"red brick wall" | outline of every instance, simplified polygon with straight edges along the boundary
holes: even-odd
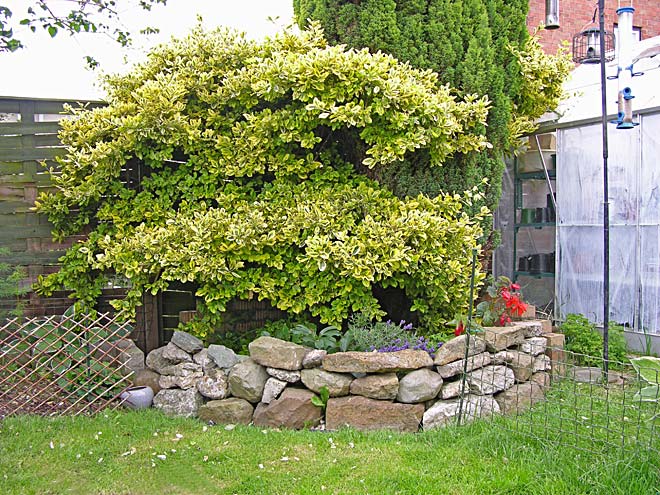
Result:
[[[590,25],[597,5],[597,0],[559,0],[559,7],[560,29],[539,31],[542,45],[547,52],[554,53],[563,39],[570,42],[574,35]],[[633,0],[635,11],[633,18],[633,26],[641,28],[641,40],[660,35],[660,0]],[[527,21],[528,28],[532,33],[545,19],[545,0],[530,0]],[[630,0],[605,0],[605,22],[606,30],[612,32],[617,19],[616,10],[620,6],[630,6]],[[594,26],[598,28],[598,15]]]

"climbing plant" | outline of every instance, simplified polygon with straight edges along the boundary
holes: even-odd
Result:
[[[195,283],[201,318],[191,323],[191,330],[202,336],[217,322],[231,298],[261,298],[290,313],[308,311],[326,324],[338,324],[356,309],[377,316],[383,313],[372,291],[374,285],[402,288],[409,297],[413,308],[431,322],[452,314],[468,300],[470,254],[481,234],[479,223],[489,212],[484,208],[471,217],[464,210],[481,197],[477,191],[400,199],[367,176],[422,154],[429,167],[439,167],[454,154],[481,150],[487,146],[483,130],[489,100],[465,93],[460,99],[429,70],[417,70],[385,54],[327,45],[318,24],[298,34],[287,32],[259,43],[234,32],[196,30],[186,38],[155,49],[145,62],[126,75],[107,78],[108,106],[95,109],[72,109],[75,118],[63,121],[61,137],[68,150],[53,178],[58,191],[41,194],[37,207],[54,223],[56,239],[87,229],[88,238],[67,250],[61,271],[39,280],[38,289],[45,294],[66,287],[84,304],[93,305],[111,272],[130,280],[128,296],[114,305],[133,312],[145,291],[157,294],[174,281]],[[137,189],[122,179],[122,167],[137,160],[143,165],[144,175]]]

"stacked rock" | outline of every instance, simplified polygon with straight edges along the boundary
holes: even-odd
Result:
[[[349,352],[330,354],[270,337],[260,337],[249,344],[249,356],[240,356],[224,346],[211,344],[206,350],[200,340],[183,332],[176,332],[170,343],[149,353],[146,359],[150,383],[157,382],[158,389],[153,405],[171,415],[196,416],[205,421],[220,424],[253,424],[263,427],[283,427],[297,429],[318,425],[323,418],[323,409],[312,404],[312,398],[326,388],[329,396],[325,412],[326,428],[333,429],[348,426],[361,430],[384,429],[416,432],[419,428],[430,429],[455,422],[459,414],[465,419],[519,411],[544,397],[544,390],[550,384],[550,358],[546,355],[547,327],[538,321],[524,321],[505,328],[490,328],[476,336],[459,336],[445,343],[432,359],[426,351],[406,350],[386,353],[370,352]]]

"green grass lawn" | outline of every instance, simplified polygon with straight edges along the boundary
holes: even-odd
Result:
[[[658,494],[660,461],[656,452],[638,448],[637,454],[584,452],[569,445],[557,447],[506,430],[516,419],[504,418],[416,434],[398,434],[387,432],[364,433],[348,430],[330,433],[263,430],[253,427],[226,428],[219,426],[206,426],[196,420],[169,418],[154,410],[138,412],[107,412],[94,417],[47,419],[36,417],[16,417],[0,422],[0,494],[379,494],[603,494],[611,495]]]

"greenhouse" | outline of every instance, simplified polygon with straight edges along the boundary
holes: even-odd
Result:
[[[541,309],[552,312],[559,321],[572,313],[580,313],[599,323],[603,323],[603,230],[603,170],[600,65],[594,64],[577,66],[565,87],[568,97],[555,112],[546,115],[537,135],[529,137],[527,146],[508,164],[503,196],[495,221],[496,226],[502,233],[502,244],[495,254],[494,270],[497,274],[510,275],[521,283],[527,297]],[[608,159],[610,220],[610,319],[630,328],[629,343],[634,346],[645,340],[645,335],[660,336],[660,96],[657,91],[660,80],[660,39],[656,37],[633,44],[633,120],[637,125],[628,129],[617,129],[617,60],[610,62],[606,69],[608,80],[606,86],[609,121],[615,121],[608,126]]]

